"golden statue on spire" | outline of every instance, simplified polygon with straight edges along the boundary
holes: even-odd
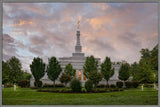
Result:
[[[79,29],[80,20],[78,20],[78,23],[77,28]]]

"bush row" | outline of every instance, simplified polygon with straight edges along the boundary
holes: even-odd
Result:
[[[43,87],[46,88],[54,87],[54,85],[48,84],[44,84]],[[55,87],[57,88],[60,87],[58,88],[63,87],[65,86],[62,84],[55,84]]]
[[[65,88],[61,89],[51,89],[53,90],[47,89],[48,90],[40,89],[36,90],[39,92],[48,92],[59,93],[97,93],[110,92],[122,91],[125,89],[119,88],[95,88],[93,89],[89,92],[84,88],[81,88],[81,91],[77,92],[72,91],[72,89],[68,89]]]
[[[133,81],[129,81],[125,82],[126,89],[127,88],[137,88],[139,84],[139,82]]]
[[[102,84],[97,85],[97,88],[106,88],[104,87],[117,88],[115,87],[119,88],[122,88],[123,86],[123,82],[119,81],[118,82],[117,80],[116,85],[112,84],[108,85],[110,86]],[[139,84],[138,82],[134,81],[126,81],[125,84],[126,88],[137,88]]]

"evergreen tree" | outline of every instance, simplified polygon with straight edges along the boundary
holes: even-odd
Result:
[[[108,82],[110,78],[114,75],[114,68],[112,68],[112,64],[109,57],[106,57],[105,61],[103,61],[105,62],[101,64],[101,73],[102,73],[104,78],[107,82],[107,86],[109,86]]]
[[[47,74],[49,79],[53,81],[54,85],[55,88],[55,81],[59,76],[62,70],[60,65],[57,59],[55,58],[57,57],[51,57],[49,61],[49,64],[47,68]]]
[[[32,64],[30,64],[30,69],[32,73],[32,74],[34,77],[36,83],[38,83],[40,79],[44,76],[45,72],[45,64],[41,58],[37,57],[38,58],[34,58],[32,62]]]
[[[86,77],[87,79],[89,74],[89,73],[93,71],[97,71],[98,63],[99,62],[95,60],[94,56],[89,56],[91,57],[87,57],[85,63],[83,67],[84,71],[85,71],[84,74]]]

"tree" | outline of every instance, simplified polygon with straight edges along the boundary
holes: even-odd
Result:
[[[60,78],[61,83],[65,83],[65,87],[70,80],[71,82],[71,76],[65,73],[62,73],[61,77]]]
[[[141,58],[140,60],[136,71],[135,78],[136,80],[142,83],[153,82],[155,80],[157,83],[158,81],[158,43],[150,52],[150,50],[146,48],[147,49],[141,49],[141,51],[140,51],[142,55],[141,54]],[[155,79],[154,77],[155,74]]]
[[[49,61],[49,64],[47,68],[47,74],[49,79],[53,81],[54,86],[55,88],[55,81],[58,77],[60,74],[62,70],[60,65],[56,58],[57,57],[51,57]]]
[[[101,64],[101,73],[102,73],[104,78],[107,82],[107,86],[109,86],[108,82],[110,78],[114,75],[114,68],[112,68],[112,64],[109,57],[106,57],[105,61],[103,61],[105,62]]]
[[[140,53],[142,54],[141,59],[145,59],[150,57],[151,55],[151,54],[149,50],[150,49],[141,49]]]
[[[41,58],[37,57],[38,58],[34,58],[32,62],[32,64],[30,64],[30,68],[33,76],[34,76],[35,82],[38,83],[40,79],[44,76],[45,72],[45,64]]]
[[[7,62],[2,61],[2,84],[6,84],[10,82],[9,76],[11,75],[9,75],[10,71],[9,67],[7,63]]]
[[[91,80],[93,83],[95,87],[96,87],[98,83],[102,80],[102,74],[97,71],[94,71],[90,72],[88,76],[89,80]]]
[[[23,73],[21,69],[22,69],[21,63],[19,59],[14,56],[10,58],[7,62],[9,69],[8,70],[9,76],[9,80],[11,84],[16,83],[19,81]]]
[[[67,64],[64,70],[65,73],[71,76],[71,78],[73,78],[75,74],[76,70],[72,68],[74,67],[71,65],[71,63],[70,63],[68,64]]]
[[[32,75],[26,71],[23,71],[22,81],[23,80],[30,80],[30,79]]]
[[[155,81],[158,82],[158,43],[151,51],[151,60],[150,58],[151,63],[151,67],[154,72],[155,76]]]
[[[151,69],[151,66],[149,61],[144,59],[142,60],[140,60],[137,70],[136,77],[135,77],[137,81],[142,83],[153,82],[154,80],[154,70]]]
[[[127,79],[128,81],[129,76],[130,76],[129,72],[130,68],[130,65],[127,63],[123,64],[123,62],[119,70],[119,76],[118,77],[119,79],[124,81],[123,86],[124,88],[125,86],[125,84],[124,84]]]
[[[131,77],[132,75],[132,80],[135,81],[137,79],[135,78],[137,71],[138,63],[137,62],[133,62],[135,63],[131,64],[130,71]]]
[[[86,77],[87,79],[89,74],[89,73],[93,71],[97,71],[98,63],[97,59],[96,61],[94,57],[95,56],[89,56],[91,57],[87,57],[85,63],[83,67],[84,71],[85,71],[84,74]]]

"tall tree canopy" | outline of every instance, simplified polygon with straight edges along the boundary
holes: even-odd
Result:
[[[95,56],[89,56],[88,58],[87,56],[85,63],[83,67],[84,71],[85,71],[84,74],[86,77],[87,79],[89,74],[89,73],[93,71],[97,71],[98,69],[98,61],[93,57]]]
[[[107,85],[109,85],[108,82],[110,78],[114,75],[114,68],[112,68],[112,64],[109,57],[106,57],[105,60],[101,65],[101,73],[102,73],[105,80],[107,81]]]
[[[49,59],[49,63],[47,67],[47,74],[49,79],[53,81],[55,87],[55,81],[59,76],[62,70],[60,65],[57,59],[55,58],[57,57],[52,57]]]
[[[150,57],[151,65],[151,66],[153,70],[157,70],[158,72],[158,44],[151,50],[150,54],[151,52],[151,59]]]
[[[41,58],[37,57],[38,58],[34,58],[32,62],[32,64],[30,64],[30,69],[32,73],[33,77],[34,75],[35,82],[37,82],[44,76],[45,72],[45,64]]]
[[[141,52],[141,58],[137,67],[135,67],[137,68],[133,70],[132,68],[131,72],[133,75],[134,73],[133,77],[133,81],[134,80],[144,83],[150,82],[154,82],[154,79],[157,83],[158,81],[158,43],[151,51],[148,49],[141,49],[140,54]],[[155,79],[154,77],[155,74]]]
[[[137,81],[142,82],[140,83],[154,82],[154,72],[151,68],[151,65],[149,61],[144,59],[142,61],[141,59],[137,68],[137,72],[135,77]]]
[[[141,52],[141,59],[145,59],[150,57],[151,55],[150,51],[148,50],[150,49],[141,49],[140,54]]]
[[[74,67],[71,65],[71,63],[70,63],[68,64],[67,64],[64,70],[65,73],[71,76],[71,78],[73,78],[75,74],[76,70],[72,68]]]

